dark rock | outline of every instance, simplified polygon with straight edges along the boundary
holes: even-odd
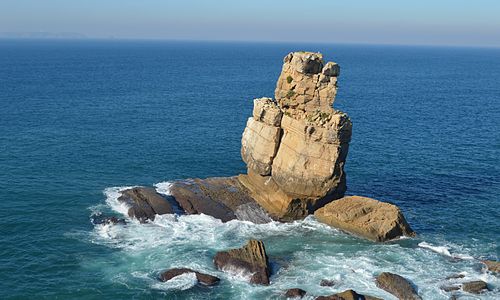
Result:
[[[245,273],[249,275],[251,283],[268,285],[269,283],[270,269],[267,255],[262,241],[250,240],[243,248],[233,249],[226,251],[218,252],[214,258],[214,265],[220,270],[232,273]]]
[[[177,276],[187,273],[195,273],[198,281],[200,283],[207,286],[211,286],[217,284],[220,280],[219,278],[214,276],[198,272],[191,269],[185,268],[174,268],[169,270],[168,270],[160,274],[160,280],[165,282]]]
[[[451,275],[446,277],[447,280],[456,279],[460,279],[465,277],[465,275],[461,274],[453,274]]]
[[[394,295],[400,299],[411,300],[421,299],[412,285],[408,280],[403,277],[399,275],[387,272],[384,272],[376,277],[376,285],[380,288]]]
[[[306,293],[307,292],[299,288],[293,288],[288,290],[287,290],[285,294],[285,297],[290,298],[302,298]]]
[[[382,300],[380,299],[375,297],[362,295],[363,294],[359,294],[353,290],[346,290],[346,291],[339,293],[327,296],[320,296],[315,299],[318,300]]]
[[[475,281],[472,281],[463,283],[462,286],[462,290],[466,292],[477,294],[479,294],[483,292],[488,290],[488,287],[486,282],[479,280]]]
[[[460,288],[460,286],[456,285],[444,285],[446,286],[441,286],[440,289],[446,292],[450,292],[459,290]]]
[[[107,225],[111,224],[114,225],[121,224],[119,225],[124,225],[126,224],[126,220],[122,218],[118,218],[114,216],[107,216],[97,215],[91,217],[91,222],[96,225]]]
[[[482,263],[485,264],[488,270],[495,273],[500,274],[500,262],[491,260],[483,260]]]
[[[334,280],[330,280],[325,279],[321,280],[320,285],[321,286],[327,287],[331,287],[337,284],[338,283]]]
[[[141,222],[145,222],[148,220],[154,220],[156,215],[169,214],[173,214],[174,211],[170,203],[161,195],[156,192],[155,189],[146,187],[137,187],[120,192],[123,194],[117,200],[127,203],[130,207],[128,211],[128,215],[137,219]]]
[[[242,185],[236,177],[216,177],[204,179],[191,179],[180,181],[175,181],[170,188],[171,194],[183,209],[189,214],[206,214],[226,222],[235,219],[250,221],[256,223],[267,223],[273,220],[267,214],[249,195],[246,188]]]

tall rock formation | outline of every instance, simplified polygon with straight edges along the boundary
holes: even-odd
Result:
[[[242,157],[248,168],[247,175],[239,175],[239,180],[250,192],[251,196],[275,218],[283,221],[302,218],[329,202],[342,197],[346,189],[346,177],[344,171],[344,165],[348,151],[352,128],[352,123],[346,114],[332,108],[337,90],[337,79],[340,70],[338,64],[331,62],[324,64],[322,54],[309,52],[295,52],[286,55],[275,93],[275,100],[268,98],[254,99],[253,115],[248,120],[242,139]]]

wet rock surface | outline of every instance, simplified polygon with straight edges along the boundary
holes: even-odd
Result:
[[[159,277],[160,280],[165,282],[168,281],[173,278],[186,273],[195,273],[197,279],[199,283],[203,285],[210,286],[217,284],[220,280],[219,278],[211,275],[198,272],[188,268],[174,268],[168,270],[161,273]]]
[[[307,292],[299,288],[293,288],[288,290],[287,290],[285,294],[285,297],[290,298],[301,298],[305,296]]]
[[[399,275],[387,272],[384,272],[376,277],[376,285],[380,288],[394,295],[399,299],[410,300],[414,300],[421,299],[413,286],[408,280],[403,277]]]
[[[352,290],[347,290],[340,293],[335,294],[327,296],[320,296],[315,299],[317,300],[379,300],[381,299],[375,297],[358,294],[356,291]]]
[[[464,282],[462,285],[462,290],[469,293],[478,294],[488,291],[488,286],[486,282],[479,280],[474,281]]]
[[[482,263],[488,268],[486,269],[492,272],[497,274],[498,276],[500,273],[500,262],[491,260],[483,260]]]
[[[250,240],[246,245],[241,248],[218,252],[214,258],[214,264],[218,269],[229,273],[238,274],[242,274],[249,277],[250,283],[268,285],[269,283],[270,269],[268,259],[263,242],[255,240]]]
[[[191,179],[173,182],[170,188],[170,192],[172,196],[182,209],[188,214],[205,214],[219,219],[225,222],[235,219],[249,221],[260,224],[272,221],[265,211],[250,197],[245,187],[238,181],[236,177],[216,177],[204,179]]]
[[[95,215],[91,217],[91,222],[96,225],[118,225],[116,224],[124,225],[127,223],[125,219],[112,216]]]
[[[381,242],[393,239],[402,236],[414,236],[415,234],[405,219],[399,208],[394,205],[366,197],[352,196],[348,196],[332,202],[317,210],[315,213],[316,218],[322,222],[353,234],[361,236],[374,241]]]
[[[157,193],[155,189],[147,187],[136,187],[121,192],[122,195],[118,198],[118,200],[125,203],[129,206],[128,215],[133,218],[137,219],[141,222],[145,222],[148,220],[154,221],[156,215],[173,214],[174,210],[165,197]]]

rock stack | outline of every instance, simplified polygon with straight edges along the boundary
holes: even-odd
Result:
[[[346,114],[333,109],[333,104],[337,90],[337,78],[339,74],[339,66],[331,62],[324,64],[321,53],[297,52],[286,55],[275,93],[275,100],[268,98],[254,99],[253,116],[249,118],[243,134],[241,154],[248,170],[247,174],[239,177],[240,182],[249,190],[253,199],[271,214],[273,218],[285,221],[302,218],[329,202],[342,197],[346,189],[346,179],[344,167],[351,135],[352,123]]]

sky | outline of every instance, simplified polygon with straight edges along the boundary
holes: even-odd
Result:
[[[230,0],[83,0],[0,0],[0,36],[54,36],[69,37],[81,35],[92,38],[160,39],[203,40],[299,42],[440,45],[481,46],[500,47],[500,0],[350,0],[250,0],[246,1]]]

